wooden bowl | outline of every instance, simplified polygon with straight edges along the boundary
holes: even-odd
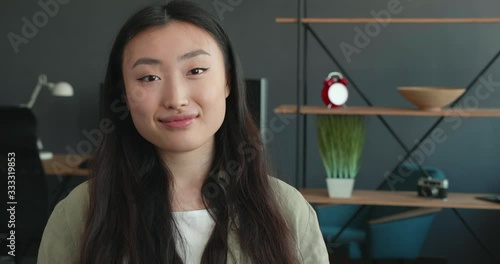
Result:
[[[397,89],[400,94],[406,99],[415,105],[421,110],[428,111],[439,111],[445,106],[453,102],[465,92],[464,88],[435,87],[434,87],[415,86],[417,87],[398,87]]]

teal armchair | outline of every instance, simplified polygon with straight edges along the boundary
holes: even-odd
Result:
[[[366,257],[370,259],[396,259],[415,260],[419,255],[433,221],[436,215],[442,209],[436,208],[419,208],[412,210],[376,219],[367,222],[367,253]]]

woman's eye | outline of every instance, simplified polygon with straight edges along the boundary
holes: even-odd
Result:
[[[152,75],[149,75],[142,77],[137,80],[148,82],[156,81],[160,79],[158,76]]]
[[[197,75],[202,73],[206,71],[209,68],[194,68],[196,69],[192,69],[189,73],[189,75]]]

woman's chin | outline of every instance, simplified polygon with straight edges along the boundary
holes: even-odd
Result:
[[[157,148],[160,153],[164,153],[179,154],[186,153],[201,149],[204,149],[211,146],[205,142],[193,142],[193,140],[182,140],[180,139],[173,142],[168,142],[168,143],[157,146]]]

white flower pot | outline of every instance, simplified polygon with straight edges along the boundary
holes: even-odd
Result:
[[[330,198],[347,198],[351,197],[354,184],[354,179],[342,179],[332,178],[328,178],[326,179],[328,192]]]

